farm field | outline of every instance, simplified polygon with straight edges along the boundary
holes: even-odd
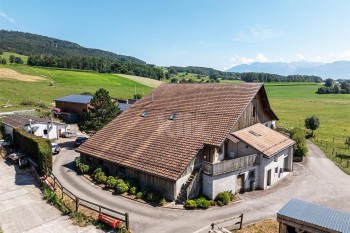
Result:
[[[328,157],[334,161],[342,170],[350,174],[350,166],[347,168],[347,163],[350,159],[350,151],[345,144],[345,140],[350,136],[350,95],[340,94],[325,94],[321,95],[315,93],[319,85],[317,84],[310,84],[300,85],[300,83],[294,83],[287,85],[281,85],[267,83],[265,85],[271,106],[280,119],[276,125],[290,129],[294,127],[304,127],[304,120],[307,116],[314,115],[318,116],[321,122],[320,126],[315,132],[316,138],[311,140],[322,149]]]
[[[79,94],[85,92],[93,92],[102,87],[109,91],[111,96],[117,98],[132,98],[135,92],[135,86],[138,93],[149,93],[153,88],[147,86],[131,80],[112,74],[101,74],[96,72],[84,71],[78,71],[44,68],[40,68],[21,65],[8,65],[4,66],[1,66],[0,77],[0,112],[4,112],[16,110],[31,109],[35,109],[35,106],[24,106],[19,104],[22,102],[28,100],[38,103],[41,102],[49,107],[52,104],[54,99],[71,94]],[[34,75],[34,79],[44,79],[42,80],[22,81],[12,78],[4,78],[3,72],[13,70],[19,72],[17,73],[24,74],[27,78]],[[10,99],[9,104],[13,105],[6,108],[4,106],[8,100]]]
[[[24,64],[27,64],[28,56],[18,54],[10,52],[3,52],[2,56],[1,54],[0,56],[1,58],[5,58],[7,61],[7,63],[9,63],[9,59],[10,55],[14,55],[16,57],[20,57],[23,61]]]

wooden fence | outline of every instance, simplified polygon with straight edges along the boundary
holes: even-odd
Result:
[[[214,231],[216,227],[219,230],[224,231],[223,227],[224,228],[226,228],[230,230],[230,232],[235,232],[242,229],[243,221],[243,213],[242,213],[238,216],[236,216],[211,223],[211,224],[204,227],[192,233],[205,233]],[[227,226],[221,227],[223,226],[218,226],[226,223]],[[232,222],[233,220],[233,224]]]
[[[126,211],[125,213],[114,210],[101,205],[95,203],[84,199],[77,196],[69,190],[63,186],[57,178],[52,173],[49,175],[53,181],[53,183],[50,182],[46,180],[40,179],[40,178],[36,172],[36,177],[42,186],[55,190],[57,185],[57,187],[61,190],[61,197],[60,197],[63,201],[64,195],[65,195],[72,199],[75,203],[75,211],[77,212],[79,211],[79,207],[82,206],[93,211],[97,212],[98,214],[102,214],[119,220],[125,223],[127,230],[130,230],[130,220],[129,215]]]

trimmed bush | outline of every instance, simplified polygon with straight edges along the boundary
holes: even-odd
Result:
[[[81,165],[80,168],[82,172],[83,174],[84,172],[84,174],[89,172],[90,166],[86,164],[79,164]]]
[[[217,203],[213,200],[211,200],[209,201],[211,206],[215,206],[216,204]]]
[[[98,173],[102,172],[102,168],[98,167],[94,170],[93,174],[96,175]]]
[[[103,175],[104,176],[100,176],[99,182],[103,184],[105,184],[107,180],[107,176]]]
[[[42,175],[46,174],[52,171],[52,154],[51,143],[50,141],[40,137],[38,137],[25,131],[24,129],[18,128],[13,130],[13,137],[15,145],[22,151],[30,158],[38,164],[38,174]]]
[[[76,157],[74,161],[75,161],[75,164],[76,168],[79,168],[81,163],[81,158],[80,157]]]
[[[127,184],[123,183],[125,182],[120,182],[118,183],[117,183],[116,187],[116,191],[120,194],[122,194],[128,191],[128,187]]]
[[[143,192],[138,192],[136,195],[137,200],[138,199],[142,199],[143,197]]]
[[[210,205],[210,203],[206,198],[202,197],[198,198],[194,201],[196,201],[197,208],[208,209]]]
[[[107,189],[108,188],[114,188],[116,185],[116,181],[114,177],[113,176],[109,176],[106,182]]]
[[[224,205],[228,205],[230,201],[230,196],[228,192],[227,191],[225,192],[221,192],[216,196],[215,200],[220,206]]]
[[[160,202],[159,200],[159,205],[162,206],[163,206],[167,203],[165,198],[161,198]]]
[[[187,200],[184,206],[186,209],[193,209],[197,208],[197,205],[195,200]]]
[[[134,195],[137,193],[137,188],[135,187],[131,187],[128,192],[129,194]]]
[[[160,198],[159,194],[154,192],[148,192],[147,196],[146,200],[147,198],[147,201],[152,202],[159,202]]]

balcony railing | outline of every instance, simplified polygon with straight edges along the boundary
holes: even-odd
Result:
[[[216,163],[202,162],[202,167],[203,171],[205,174],[214,175],[218,175],[234,171],[251,166],[260,164],[259,155],[257,154],[253,154],[251,155],[245,156],[234,159],[226,160],[220,161],[222,162]]]

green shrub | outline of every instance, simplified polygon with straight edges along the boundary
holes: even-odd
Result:
[[[233,201],[235,198],[235,193],[234,193],[231,191],[228,192],[230,197],[230,201]]]
[[[116,189],[119,194],[122,194],[128,191],[128,187],[127,184],[123,183],[125,182],[121,182],[116,185]]]
[[[201,198],[197,198],[196,201],[195,199],[197,207],[200,208],[206,209],[209,208],[210,204],[210,202],[205,198],[203,197],[199,197]]]
[[[142,191],[144,196],[146,197],[148,194],[149,193],[151,192],[151,189],[147,187],[142,190],[144,191]]]
[[[109,188],[114,188],[116,185],[116,181],[114,177],[113,176],[109,176],[106,182],[106,186]]]
[[[96,175],[98,173],[102,172],[102,168],[98,167],[94,170],[93,174]]]
[[[79,168],[81,163],[81,158],[80,157],[76,157],[74,161],[75,161],[75,164],[76,168]]]
[[[162,206],[163,206],[167,203],[165,198],[161,198],[159,202],[159,205]]]
[[[148,192],[147,195],[147,201],[152,202],[159,202],[160,198],[159,194],[154,192]]]
[[[81,164],[80,168],[83,174],[84,173],[85,174],[89,172],[90,166],[86,164]]]
[[[143,197],[143,192],[138,192],[136,195],[137,200],[138,199],[142,199]]]
[[[209,201],[211,206],[215,206],[216,204],[217,203],[213,200],[211,200]]]
[[[230,201],[230,196],[228,192],[227,191],[225,192],[221,192],[216,196],[215,200],[220,206],[224,205],[228,205]],[[220,202],[221,204],[218,203]]]
[[[220,206],[221,206],[225,205],[220,201],[215,202]]]
[[[16,146],[30,158],[38,164],[38,171],[39,175],[47,174],[52,171],[52,150],[50,141],[41,137],[38,137],[25,131],[24,129],[18,128],[13,130],[13,138]]]
[[[193,209],[197,208],[197,205],[195,200],[187,200],[185,203],[184,207],[187,209]]]
[[[59,198],[56,193],[50,190],[45,188],[43,194],[43,198],[48,202],[57,208],[64,214],[68,214],[70,212],[69,210],[63,203]]]
[[[130,188],[128,193],[132,195],[135,195],[137,192],[137,188],[136,187],[132,187]]]
[[[101,178],[101,177],[105,176],[105,173],[103,172],[99,172],[94,175],[94,180],[98,183],[102,183]]]
[[[103,184],[105,184],[107,180],[107,176],[103,175],[104,176],[100,176],[99,182]]]

